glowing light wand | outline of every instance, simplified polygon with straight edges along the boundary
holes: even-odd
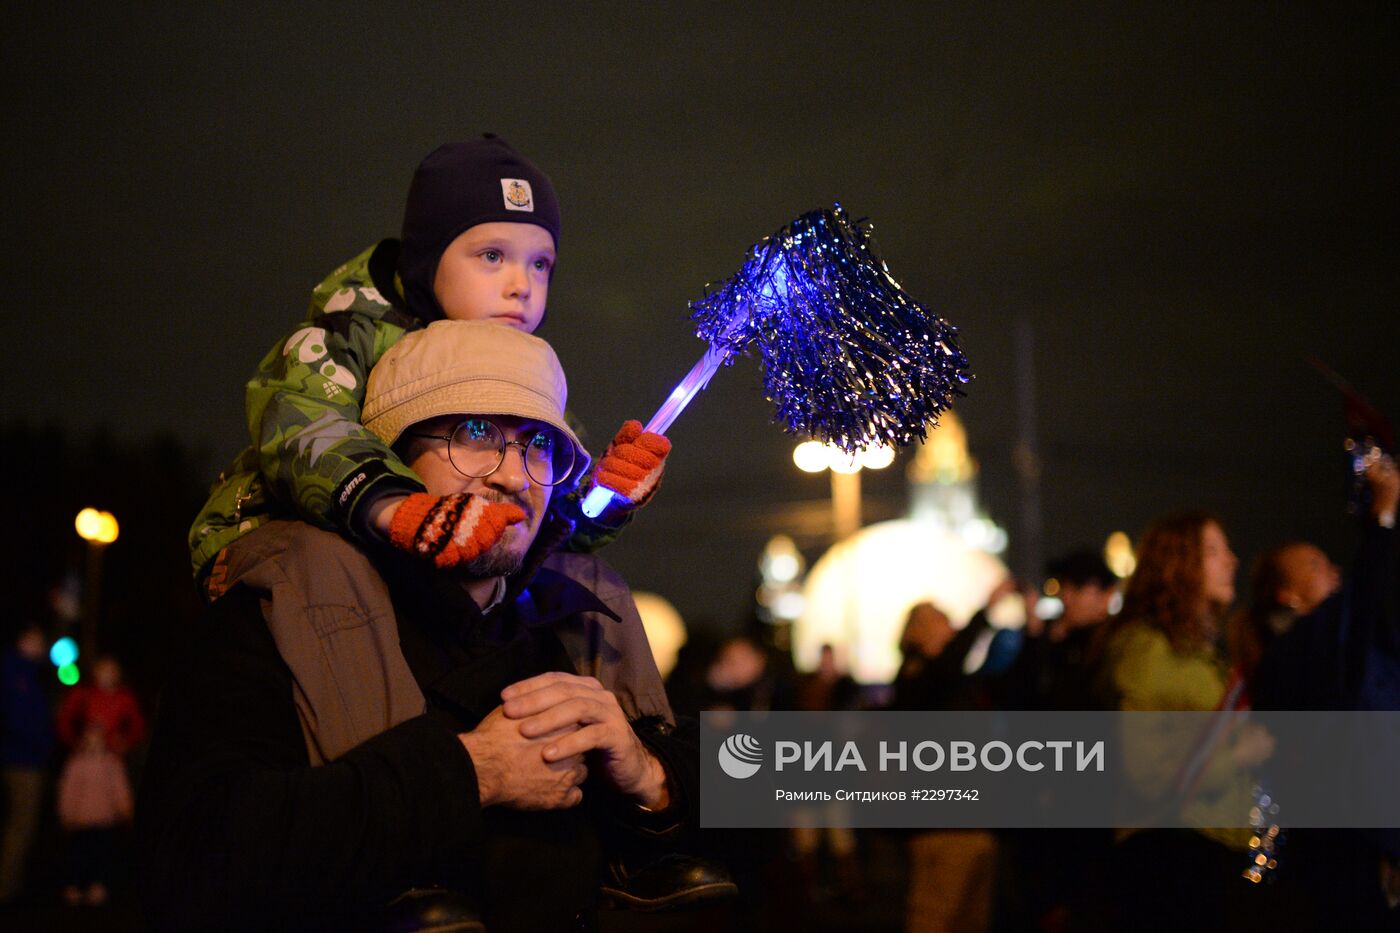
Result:
[[[869,224],[851,222],[839,205],[803,215],[751,247],[739,272],[690,306],[698,337],[711,345],[645,427],[662,435],[719,368],[740,353],[756,348],[763,361],[765,394],[776,406],[776,419],[791,432],[828,442],[852,454],[875,443],[898,449],[920,439],[971,378],[956,339],[957,329],[906,294],[875,251]],[[597,485],[584,497],[584,515],[597,518],[616,493]]]
[[[645,431],[663,435],[698,392],[706,386],[714,374],[730,355],[730,351],[711,346],[682,381],[667,398],[645,427]],[[582,510],[587,517],[596,518],[614,498],[615,493],[605,486],[596,485],[584,499]]]
[[[713,376],[734,352],[733,348],[716,344],[711,345],[697,363],[671,393],[645,426],[644,431],[663,435],[697,394],[706,387]],[[614,491],[605,486],[595,485],[585,498],[581,507],[584,514],[590,518],[597,518],[616,496]]]

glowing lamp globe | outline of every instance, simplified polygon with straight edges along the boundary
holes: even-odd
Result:
[[[117,539],[119,531],[118,523],[112,513],[91,508],[83,508],[75,518],[75,530],[83,539],[96,544],[110,544]]]

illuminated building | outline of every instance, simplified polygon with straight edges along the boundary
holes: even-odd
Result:
[[[908,471],[910,509],[908,518],[871,524],[833,546],[814,564],[803,589],[803,609],[792,630],[793,657],[801,670],[815,666],[822,644],[833,643],[857,680],[870,683],[891,681],[899,665],[898,639],[910,606],[925,599],[936,604],[960,627],[985,604],[987,597],[1008,572],[997,555],[1006,550],[1006,535],[979,507],[976,490],[977,462],[968,454],[965,430],[955,415],[947,412],[925,443],[917,449]]]

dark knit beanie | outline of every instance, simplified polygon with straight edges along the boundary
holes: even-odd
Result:
[[[1119,579],[1109,567],[1099,552],[1090,548],[1077,550],[1046,563],[1046,574],[1056,579],[1062,584],[1081,586],[1092,584],[1105,588],[1115,586]]]
[[[533,223],[549,231],[557,248],[560,230],[560,213],[555,191],[548,177],[515,149],[491,133],[481,139],[443,145],[427,156],[416,169],[408,194],[397,269],[410,311],[427,322],[445,317],[432,288],[440,259],[447,246],[459,235],[477,224],[499,221]]]

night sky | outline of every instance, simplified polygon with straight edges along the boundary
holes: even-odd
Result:
[[[176,433],[214,474],[243,442],[242,384],[266,349],[300,319],[312,286],[343,260],[397,229],[411,170],[438,143],[496,131],[551,174],[564,206],[561,257],[544,328],[570,375],[572,405],[599,450],[623,417],[646,418],[704,349],[687,327],[686,303],[735,271],[748,244],[801,213],[838,200],[854,215],[871,217],[886,260],[909,291],[958,326],[977,378],[959,405],[980,465],[983,504],[1017,539],[1015,322],[1030,323],[1047,552],[1140,530],[1168,507],[1200,505],[1216,510],[1245,560],[1272,542],[1305,535],[1345,556],[1340,399],[1302,360],[1321,356],[1392,417],[1400,415],[1397,339],[1397,7],[1387,4],[974,4],[801,4],[247,4],[29,10],[3,34],[8,359],[4,367],[5,424],[55,422],[79,438],[103,425],[118,438]],[[657,499],[607,554],[636,586],[668,595],[690,621],[737,627],[750,607],[754,561],[768,534],[793,530],[811,558],[819,554],[827,483],[791,466],[792,440],[771,424],[755,362],[720,373],[671,432],[676,448]],[[867,481],[867,517],[893,516],[902,508],[902,463]]]

